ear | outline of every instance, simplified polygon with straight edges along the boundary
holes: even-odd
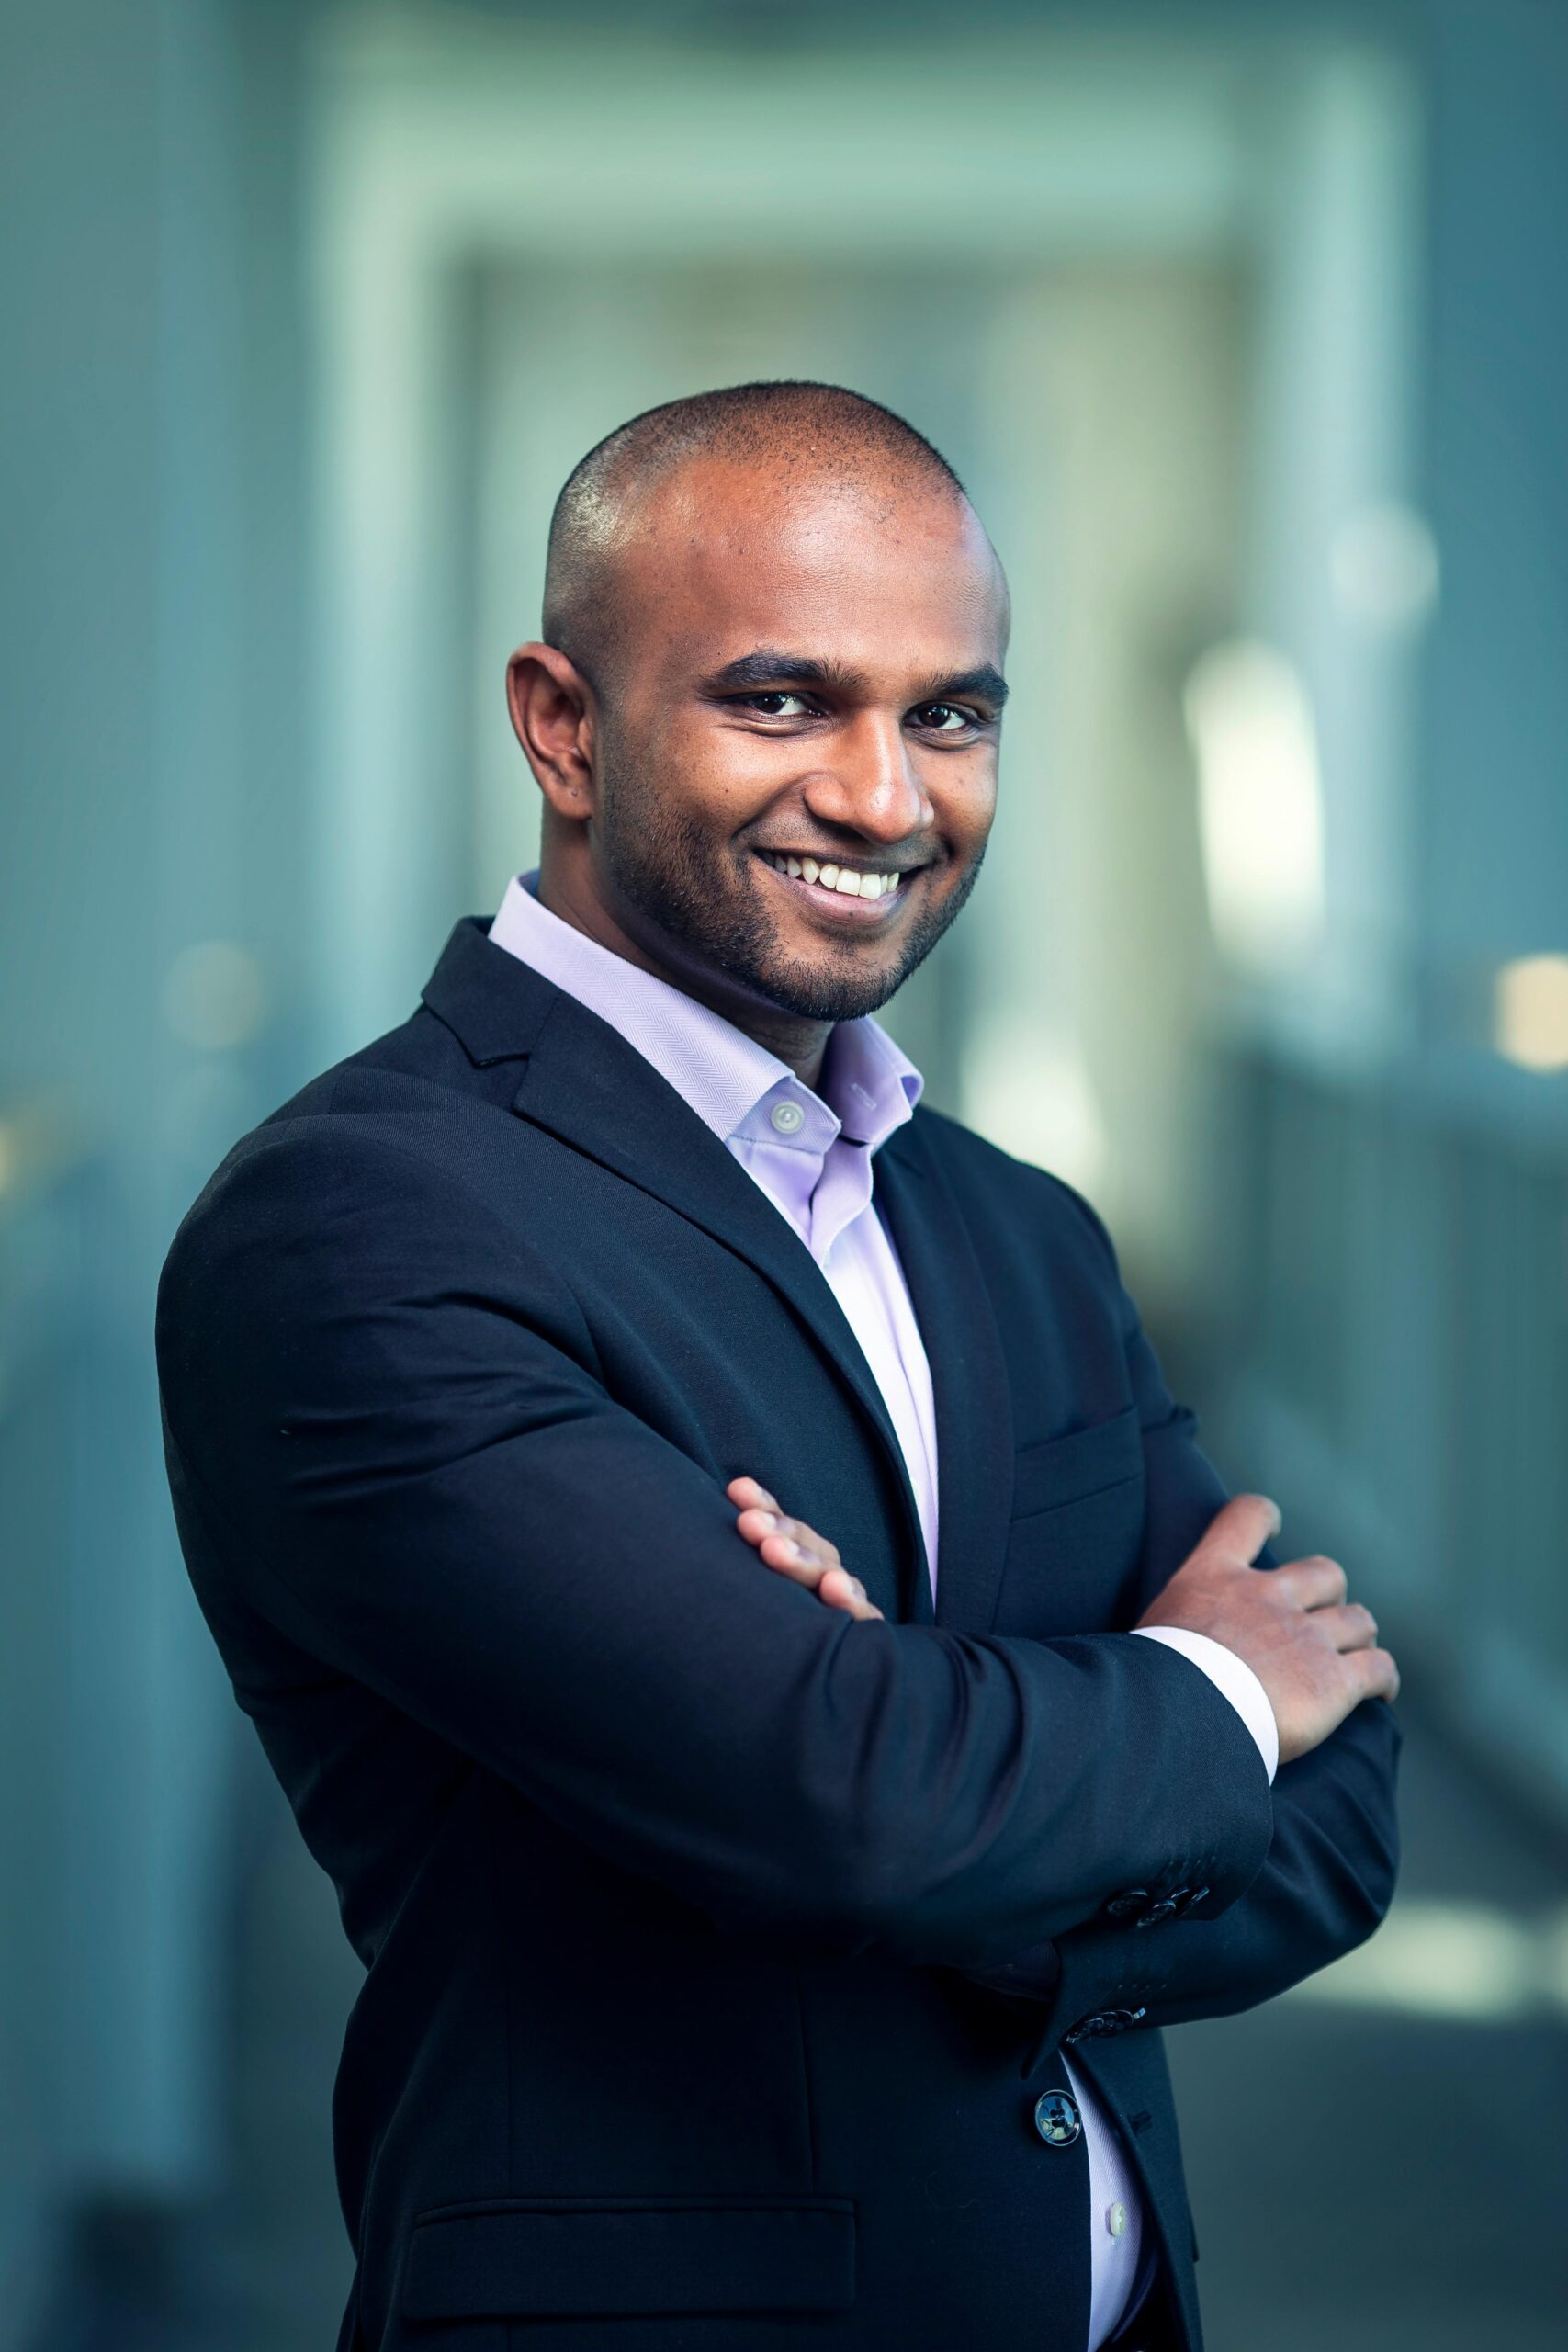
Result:
[[[566,655],[543,642],[527,642],[512,653],[507,669],[507,696],[512,723],[535,776],[550,807],[564,818],[582,821],[593,814],[595,728],[592,687]]]

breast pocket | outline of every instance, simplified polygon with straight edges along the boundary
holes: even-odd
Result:
[[[1015,1458],[1013,1504],[1003,1586],[994,1630],[1042,1637],[1123,1628],[1135,1583],[1145,1516],[1145,1467],[1137,1407],[1132,1406],[1103,1422],[1019,1448]]]

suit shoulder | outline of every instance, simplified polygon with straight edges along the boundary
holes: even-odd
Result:
[[[513,1123],[499,1105],[455,1087],[447,1072],[421,1068],[412,1055],[387,1051],[398,1032],[320,1073],[234,1143],[180,1221],[164,1265],[164,1288],[184,1276],[329,1250],[364,1253],[376,1235],[401,1234],[425,1250],[486,1221],[480,1201],[482,1166]]]
[[[1049,1170],[1018,1159],[959,1122],[939,1112],[919,1106],[913,1114],[924,1140],[964,1206],[981,1215],[1018,1220],[1035,1234],[1055,1231],[1067,1244],[1105,1258],[1112,1273],[1119,1273],[1116,1250],[1105,1224],[1087,1198],[1067,1181]]]
[[[404,1022],[310,1078],[263,1121],[255,1132],[302,1117],[395,1113],[423,1104],[449,1110],[475,1098],[473,1065],[452,1032],[423,1004]]]

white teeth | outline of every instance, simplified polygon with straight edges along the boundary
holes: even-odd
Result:
[[[763,853],[770,864],[782,874],[814,884],[839,894],[875,900],[897,889],[903,877],[894,873],[864,871],[830,862],[823,864],[810,856],[798,857],[787,853]]]

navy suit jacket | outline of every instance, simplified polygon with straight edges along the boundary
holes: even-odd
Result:
[[[308,1086],[232,1149],[179,1227],[160,1285],[158,1343],[169,1472],[183,1547],[200,1605],[367,1973],[347,2030],[333,2111],[339,2188],[358,2269],[341,2342],[374,2352],[670,2352],[672,2346],[1081,2352],[1089,2296],[1086,2154],[1034,2129],[1066,2036],[1126,2135],[1163,2253],[1161,2283],[1134,2341],[1196,2346],[1190,2225],[1158,2027],[1260,2002],[1369,1934],[1393,1889],[1394,1719],[1378,1702],[1269,1785],[1240,1718],[1189,1660],[1125,1632],[1205,1529],[1225,1493],[1165,1385],[1096,1213],[1070,1187],[923,1109],[877,1153],[876,1185],[929,1350],[935,1390],[943,1532],[934,1616],[912,1494],[882,1399],[828,1283],[786,1221],[679,1095],[606,1023],[500,948],[476,917],[460,921],[412,1019]],[[745,1471],[834,1538],[887,1620],[856,1623],[763,1567],[735,1531],[725,1483]]]

